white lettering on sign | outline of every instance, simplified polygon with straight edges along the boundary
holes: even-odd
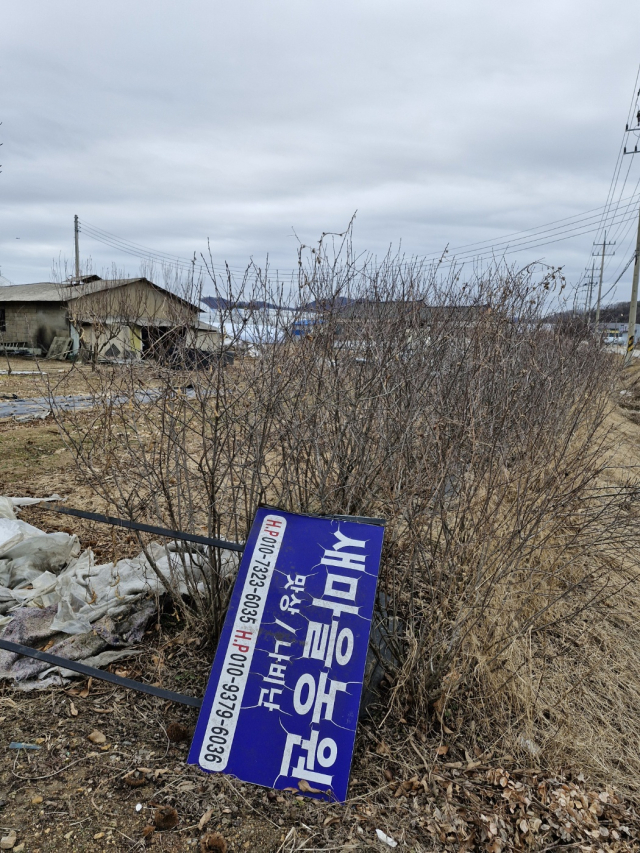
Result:
[[[340,666],[346,665],[352,657],[355,641],[353,631],[347,626],[340,627],[340,619],[344,613],[359,616],[360,606],[356,605],[358,586],[362,574],[354,576],[342,572],[366,573],[366,555],[343,550],[349,548],[364,550],[368,541],[347,537],[338,530],[333,534],[337,541],[331,549],[323,548],[324,554],[319,563],[328,567],[323,598],[312,597],[312,606],[332,611],[331,622],[308,620],[306,637],[302,654],[303,658],[322,660],[325,668],[330,670],[334,662]],[[333,774],[324,772],[335,764],[338,754],[338,744],[330,737],[320,738],[318,727],[325,721],[332,721],[337,694],[348,692],[348,683],[330,678],[330,673],[324,671],[319,674],[318,681],[309,672],[298,677],[293,696],[293,705],[296,715],[303,717],[311,714],[309,738],[288,731],[279,775],[303,779],[311,783],[332,786]],[[298,582],[302,589],[305,583]]]
[[[240,712],[267,597],[286,525],[286,518],[270,513],[263,521],[253,553],[236,613],[230,640],[227,648],[199,758],[200,766],[212,771],[223,771],[227,765]]]

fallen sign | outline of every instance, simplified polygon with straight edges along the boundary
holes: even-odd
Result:
[[[257,513],[247,541],[187,761],[208,772],[228,772],[243,781],[278,789],[294,787],[307,795],[345,801],[359,711],[384,532],[381,521],[301,515],[262,507]]]

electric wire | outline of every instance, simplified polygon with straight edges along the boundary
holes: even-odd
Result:
[[[516,247],[521,245],[526,246],[530,243],[541,241],[543,246],[547,238],[570,232],[572,226],[590,226],[581,233],[591,233],[598,227],[603,220],[603,206],[585,212],[534,228],[512,233],[493,240],[479,241],[475,243],[466,244],[450,249],[448,253],[459,258],[463,256],[471,256],[475,257],[498,249],[503,246]],[[640,194],[636,193],[621,201],[617,212],[610,214],[606,222],[617,221],[616,216],[623,216],[628,210],[640,201]],[[439,251],[421,256],[416,260],[427,260],[441,256]],[[508,239],[518,235],[526,235],[515,241]],[[622,205],[622,213],[618,212]]]
[[[194,260],[172,255],[140,245],[93,225],[85,220],[81,220],[79,224],[82,232],[100,242],[122,251],[122,252],[161,263],[166,263],[184,269],[190,270],[194,268]],[[206,271],[208,265],[200,261],[195,261],[195,269]],[[216,267],[216,271],[226,271],[227,267]],[[237,268],[228,267],[233,271],[242,271]]]
[[[603,208],[596,208],[590,211],[530,229],[517,232],[493,242],[488,241],[464,245],[450,250],[446,259],[442,262],[443,266],[453,266],[469,260],[480,262],[522,251],[547,246],[593,232],[599,227],[604,218],[599,214]],[[200,262],[163,253],[124,239],[82,221],[82,233],[121,252],[153,262],[170,265],[184,272],[206,273],[211,267]],[[640,195],[635,193],[619,203],[614,211],[610,212],[605,220],[608,226],[623,226],[635,218],[636,205],[640,200]],[[415,259],[423,262],[441,256],[435,253]],[[214,268],[214,272],[245,271],[227,266],[222,269]],[[509,240],[508,236],[522,235],[519,240]],[[472,246],[485,247],[474,251]]]
[[[613,174],[610,183],[601,224],[594,241],[594,245],[604,242],[604,233],[609,230],[607,223],[616,193],[618,198],[615,208],[616,213],[620,205],[633,163],[633,155],[631,156],[624,178],[618,192],[617,189],[626,149],[626,139],[627,129],[632,122],[633,116],[637,109],[640,92],[638,85],[640,78],[640,64],[637,71],[628,111],[626,124],[618,150]],[[619,223],[617,228],[613,232],[609,232],[607,243],[623,243],[632,225],[628,224],[621,237],[623,223]],[[588,274],[588,263],[578,282],[578,288]],[[603,273],[610,268],[610,260],[606,259],[604,266]],[[639,179],[634,190],[634,195],[640,183]],[[620,264],[616,269],[616,274],[620,268]],[[623,258],[627,253],[622,251]],[[616,284],[620,279],[620,275],[616,280]],[[611,292],[611,287],[607,292]]]

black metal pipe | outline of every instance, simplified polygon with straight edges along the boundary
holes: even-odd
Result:
[[[202,701],[194,697],[188,696],[133,680],[74,661],[5,640],[0,638],[0,648],[13,653],[26,656],[94,678],[108,682],[124,688],[133,690],[192,707],[201,708]]]
[[[41,507],[58,513],[69,515],[115,526],[150,533],[168,538],[176,539],[238,552],[244,552],[244,544],[192,534],[118,518],[56,505],[50,505]]]

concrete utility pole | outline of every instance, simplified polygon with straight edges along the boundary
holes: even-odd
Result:
[[[632,361],[635,342],[635,330],[637,310],[638,283],[640,268],[640,211],[639,213],[638,229],[635,253],[635,258],[629,317],[627,349],[624,360],[624,366],[629,365]],[[626,133],[633,133],[637,136],[640,131],[640,111],[638,111],[637,118],[637,126],[630,128],[627,123],[625,130]],[[625,144],[622,155],[629,155],[633,156],[638,153],[638,146],[636,142],[633,151],[628,151]]]
[[[74,217],[74,231],[75,253],[75,277],[78,281],[80,277],[80,267],[79,244],[79,220],[77,214]]]
[[[627,349],[624,364],[627,365],[631,363],[635,342],[635,330],[637,310],[638,284],[640,269],[640,212],[639,215],[638,228],[635,255],[635,259],[632,286],[629,317],[628,336]]]
[[[585,312],[587,316],[587,325],[591,324],[590,323],[590,319],[592,302],[592,295],[594,282],[594,278],[595,262],[593,262],[591,274],[588,286],[588,291],[586,304],[586,308]]]
[[[602,250],[600,271],[598,292],[596,313],[595,322],[595,328],[597,329],[599,324],[603,278],[604,267],[604,263],[607,245],[614,246],[616,241],[607,244],[606,233],[605,230],[602,246]],[[613,251],[612,255],[616,255]]]

